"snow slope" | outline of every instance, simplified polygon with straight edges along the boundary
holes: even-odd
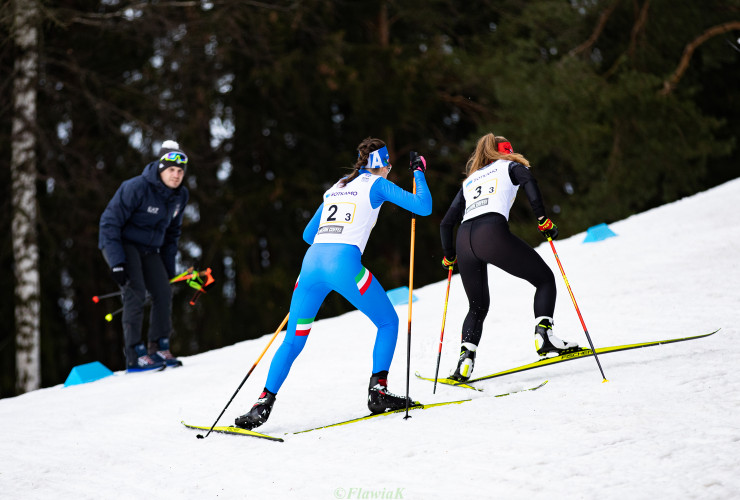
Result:
[[[730,209],[740,197],[740,178],[694,196],[609,225],[618,237],[584,245],[582,233],[555,244],[593,342],[596,347],[701,334],[721,327],[719,334],[703,339],[600,356],[608,382],[604,383],[593,357],[482,382],[483,393],[439,385],[434,395],[431,383],[413,379],[413,371],[435,374],[447,274],[440,268],[440,282],[414,291],[410,395],[426,403],[472,397],[471,402],[392,416],[296,435],[292,432],[364,415],[374,333],[371,323],[359,311],[315,322],[308,344],[278,396],[272,416],[260,431],[285,437],[284,443],[214,433],[200,441],[180,420],[211,426],[273,334],[183,359],[185,367],[159,373],[112,376],[96,382],[66,388],[57,386],[0,401],[0,497],[16,499],[250,498],[327,499],[382,498],[425,499],[476,498],[527,499],[651,499],[660,498],[723,499],[740,498],[740,391],[735,371],[740,367],[740,338],[738,325],[740,232]],[[486,322],[474,374],[478,376],[534,361],[531,286],[491,268],[492,307]],[[454,366],[467,302],[457,273],[452,281],[440,373],[445,376]],[[555,330],[561,337],[588,344],[549,245],[544,243],[537,249],[556,272],[559,290]],[[281,334],[218,422],[224,426],[250,408],[260,391]],[[402,395],[406,391],[407,306],[399,306],[399,340],[389,380],[391,390]],[[497,398],[493,395],[532,386],[546,379],[550,382],[540,390]],[[406,283],[384,283],[387,290]]]

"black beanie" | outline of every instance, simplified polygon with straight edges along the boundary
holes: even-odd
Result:
[[[159,162],[158,170],[160,173],[164,170],[170,167],[175,166],[182,168],[183,170],[187,170],[188,161],[188,157],[182,150],[177,142],[172,140],[165,140],[162,145],[159,152]]]

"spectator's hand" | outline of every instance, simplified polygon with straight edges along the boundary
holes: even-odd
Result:
[[[442,264],[445,269],[449,269],[449,268],[454,266],[457,262],[457,260],[456,256],[455,256],[448,258],[445,255],[442,260]]]
[[[555,240],[558,235],[558,231],[557,227],[549,218],[545,217],[538,221],[538,228],[542,234],[546,239],[550,239]]]
[[[419,155],[416,151],[410,151],[410,169],[413,171],[420,171],[425,174],[426,168],[426,162],[424,157]]]
[[[125,264],[118,264],[111,268],[112,277],[121,287],[125,286],[128,281],[128,275],[126,271],[126,267]]]

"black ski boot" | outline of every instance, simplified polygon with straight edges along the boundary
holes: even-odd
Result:
[[[552,353],[558,355],[577,350],[579,346],[574,342],[564,341],[553,334],[552,330],[553,322],[551,317],[538,317],[535,329],[535,345],[537,352],[541,357],[545,357]]]
[[[368,407],[372,414],[382,413],[387,411],[405,409],[408,401],[408,407],[421,406],[420,403],[414,401],[409,398],[398,396],[387,391],[387,372],[381,372],[378,374],[373,374],[370,379],[368,397]]]
[[[248,413],[235,419],[235,426],[245,429],[251,430],[265,423],[267,420],[270,414],[276,398],[276,394],[271,393],[265,388],[257,401]]]
[[[465,382],[469,380],[472,374],[476,355],[477,346],[471,343],[462,343],[459,361],[457,367],[453,374],[449,376],[450,379],[462,382]]]

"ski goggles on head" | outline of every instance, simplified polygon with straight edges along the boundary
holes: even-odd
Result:
[[[370,153],[368,159],[366,168],[379,168],[386,167],[391,168],[389,154],[387,149],[384,145],[383,147],[377,150]]]
[[[179,165],[188,165],[188,156],[181,152],[169,152],[161,157],[160,161],[164,162],[165,161],[169,162],[173,162]]]

